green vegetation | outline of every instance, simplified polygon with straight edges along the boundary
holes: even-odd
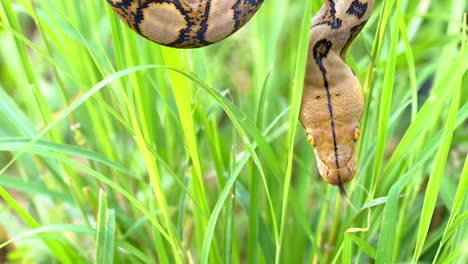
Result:
[[[373,15],[350,49],[348,61],[362,81],[366,100],[366,109],[361,124],[362,137],[359,143],[359,170],[356,179],[346,186],[351,204],[341,198],[337,189],[320,180],[311,148],[297,119],[301,95],[310,19],[323,2],[268,0],[249,24],[228,39],[206,48],[191,50],[179,50],[162,47],[140,37],[118,20],[104,1],[0,0],[0,259],[6,252],[12,263],[268,263],[374,263],[409,262],[468,263],[468,158],[468,43],[466,33],[466,12],[468,4],[465,0],[435,1],[378,1]]]

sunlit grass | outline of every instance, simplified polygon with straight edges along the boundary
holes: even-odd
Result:
[[[267,1],[249,24],[228,39],[203,49],[179,50],[162,47],[140,37],[121,23],[103,1],[0,0],[0,257],[4,251],[13,263],[89,263],[241,263],[371,263],[412,262],[465,263],[468,259],[468,201],[466,197],[468,182],[468,59],[466,29],[467,1],[377,1],[373,15],[350,49],[348,61],[361,80],[366,100],[366,110],[361,122],[362,137],[359,143],[359,170],[356,179],[346,186],[351,204],[341,198],[337,189],[324,183],[318,175],[312,151],[297,120],[301,95],[310,18],[321,5],[321,1]]]

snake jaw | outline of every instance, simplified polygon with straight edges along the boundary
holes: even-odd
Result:
[[[353,162],[351,160],[349,167],[344,167],[337,169],[330,168],[321,160],[317,158],[317,165],[319,169],[319,172],[322,178],[328,183],[338,187],[341,197],[347,200],[347,194],[344,185],[350,181],[355,177],[355,168],[351,166],[353,166]]]
[[[317,150],[317,147],[315,150],[314,148],[317,162],[317,166],[320,174],[323,179],[328,183],[336,186],[345,185],[354,178],[356,174],[357,160],[354,145],[350,145],[350,148],[346,148],[348,151],[339,151],[335,157],[335,152],[329,152],[328,155],[324,155]],[[338,157],[339,162],[339,166],[337,166],[336,157]]]
[[[319,171],[321,176],[326,182],[336,186],[344,185],[345,184],[352,180],[355,176],[355,169],[351,167],[345,166],[347,167],[333,168],[329,168],[324,164],[320,161],[318,167],[319,165]]]

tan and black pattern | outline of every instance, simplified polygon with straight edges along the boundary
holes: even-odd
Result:
[[[357,166],[355,142],[360,138],[359,123],[364,107],[364,100],[359,80],[352,70],[345,62],[347,48],[364,26],[372,11],[374,0],[327,0],[312,21],[308,56],[300,116],[300,120],[306,131],[310,144],[314,147],[318,168],[323,179],[329,183],[339,186],[341,191],[344,192],[343,185],[355,177]]]
[[[141,35],[157,43],[167,46],[181,48],[193,48],[205,46],[215,43],[225,38],[244,26],[260,7],[264,0],[107,0],[113,9],[127,25]]]
[[[344,192],[343,185],[355,177],[356,169],[356,157],[355,142],[360,136],[359,123],[364,107],[363,96],[358,78],[345,61],[348,47],[364,26],[373,9],[374,0],[326,0],[322,7],[312,20],[308,55],[300,115],[300,120],[307,134],[309,142],[314,148],[319,171],[324,180],[340,187],[340,191]],[[138,33],[153,41],[167,46],[183,48],[191,48],[209,45],[229,36],[249,21],[262,4],[264,0],[108,0],[108,2],[123,21]]]

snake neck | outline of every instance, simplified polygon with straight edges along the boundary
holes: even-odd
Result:
[[[348,71],[344,72],[336,69],[349,69],[346,63],[346,54],[349,46],[365,25],[371,14],[374,4],[374,0],[326,0],[326,2],[317,13],[312,20],[311,25],[311,32],[309,42],[309,47],[307,65],[308,80],[313,85],[315,80],[319,80],[325,70],[322,62],[326,59],[329,66],[327,68],[335,70],[327,72],[330,78],[339,78],[341,74],[349,75]],[[330,74],[336,74],[339,76],[330,76]],[[322,86],[321,80],[317,86]]]
[[[347,48],[365,25],[373,9],[374,1],[372,0],[327,0],[326,2],[314,17],[311,24],[311,39],[310,46],[313,47],[316,42],[325,39],[330,40],[333,44],[330,51],[340,55],[343,60],[345,59]]]

